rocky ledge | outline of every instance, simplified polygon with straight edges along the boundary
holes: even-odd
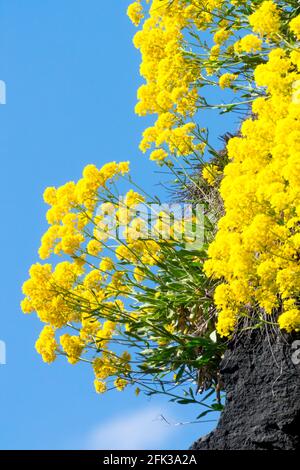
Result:
[[[192,450],[300,450],[300,335],[293,335],[275,334],[269,331],[254,330],[245,334],[230,344],[221,364],[221,373],[226,393],[226,403],[215,431],[201,438],[192,445]]]

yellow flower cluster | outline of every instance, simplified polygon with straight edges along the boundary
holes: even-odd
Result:
[[[58,264],[53,271],[51,264],[42,265],[38,263],[32,266],[29,271],[30,277],[23,285],[23,292],[26,297],[22,302],[22,308],[25,313],[30,313],[36,311],[39,317],[42,322],[51,324],[54,328],[60,328],[66,325],[69,320],[73,317],[74,313],[72,307],[68,305],[63,296],[63,291],[69,291],[73,286],[76,280],[82,271],[78,264],[65,261]]]
[[[225,337],[232,333],[239,318],[247,315],[249,306],[257,309],[258,320],[264,318],[263,312],[269,314],[279,310],[279,326],[287,331],[300,330],[300,311],[298,303],[300,288],[300,269],[299,265],[300,245],[300,102],[293,99],[294,83],[300,79],[300,70],[291,56],[282,49],[278,48],[270,53],[268,62],[257,67],[255,73],[256,85],[267,89],[268,96],[255,99],[252,108],[254,117],[246,120],[241,127],[241,137],[233,137],[228,144],[228,154],[231,161],[225,169],[220,191],[225,207],[225,216],[219,221],[218,232],[208,251],[209,259],[205,265],[206,274],[224,280],[215,290],[215,302],[219,311],[218,332]],[[271,11],[275,11],[270,2],[264,2],[261,8],[271,7]]]
[[[204,150],[203,143],[199,143],[195,125],[193,119],[205,100],[199,93],[199,82],[202,86],[210,82],[205,76],[218,75],[220,89],[231,87],[241,71],[237,64],[235,68],[237,72],[222,70],[226,63],[230,63],[235,54],[248,53],[257,53],[263,49],[263,40],[268,40],[279,32],[280,24],[279,10],[273,1],[263,1],[248,18],[244,13],[243,7],[253,8],[252,2],[245,0],[238,1],[214,0],[199,1],[189,0],[148,0],[148,8],[149,16],[143,21],[142,29],[137,32],[134,38],[134,46],[140,50],[142,58],[140,72],[145,81],[138,91],[138,102],[134,111],[139,115],[155,114],[157,118],[154,125],[145,129],[140,145],[140,150],[144,153],[151,149],[150,159],[161,165],[169,163],[171,157],[187,157],[194,154],[202,154]],[[205,46],[200,50],[189,47],[187,39],[189,33],[197,33],[205,30],[213,37],[213,44],[208,52]],[[128,15],[137,26],[144,15],[140,0],[129,6]],[[256,34],[248,34],[237,41],[235,37],[243,28],[249,28],[249,23]],[[241,13],[232,14],[232,5],[241,9]]]
[[[295,35],[298,40],[300,40],[300,15],[298,15],[298,16],[292,19],[289,25],[290,29]]]
[[[198,66],[186,58],[183,47],[184,41],[183,29],[195,21],[199,27],[203,27],[208,18],[212,19],[211,11],[218,6],[220,6],[220,2],[209,0],[201,8],[193,2],[183,2],[179,0],[169,1],[153,0],[149,9],[149,17],[144,21],[142,29],[135,34],[134,41],[135,47],[141,51],[142,57],[140,72],[146,83],[141,86],[138,91],[138,102],[135,110],[138,115],[155,114],[159,117],[154,126],[145,130],[140,148],[144,153],[154,145],[155,149],[151,154],[150,159],[159,163],[166,160],[169,152],[185,156],[202,149],[195,144],[193,132],[195,125],[191,122],[182,123],[182,120],[189,119],[195,115],[197,108],[198,93],[195,83],[199,76]],[[222,40],[220,32],[218,40]],[[228,34],[223,32],[223,36]]]
[[[280,28],[280,18],[279,11],[276,4],[271,0],[267,0],[262,2],[262,3],[253,14],[249,16],[249,23],[255,33],[257,33],[263,36],[271,37],[275,34],[279,32]]]
[[[144,239],[143,229],[145,222],[139,216],[138,205],[145,202],[145,197],[131,188],[121,200],[117,192],[115,196],[112,190],[113,184],[119,176],[129,172],[128,162],[114,163],[105,164],[99,171],[94,165],[85,166],[83,177],[77,182],[68,183],[58,188],[48,188],[44,194],[44,201],[51,206],[47,214],[50,227],[43,237],[39,254],[41,259],[63,253],[71,256],[71,260],[58,263],[52,268],[52,264],[34,264],[30,269],[29,278],[23,285],[24,300],[20,303],[24,313],[36,312],[40,320],[46,324],[36,344],[36,348],[46,362],[53,362],[58,353],[65,355],[71,364],[76,364],[79,360],[90,357],[91,351],[97,350],[97,359],[87,359],[94,363],[95,387],[98,393],[106,390],[105,380],[117,376],[114,386],[119,390],[123,390],[129,380],[124,376],[130,372],[130,358],[127,351],[119,358],[108,349],[112,338],[122,326],[119,322],[120,318],[126,317],[123,300],[131,292],[137,276],[143,280],[145,267],[155,265],[160,258],[160,245],[153,239]],[[61,330],[60,345],[56,342],[55,332]],[[123,236],[118,239],[118,231],[123,228]],[[113,246],[106,245],[111,236],[113,240]],[[68,328],[77,334],[70,334],[65,332]],[[128,268],[124,267],[128,263],[132,265]],[[104,256],[98,257],[102,251]]]
[[[262,46],[262,41],[259,37],[252,34],[248,34],[234,44],[234,51],[237,53],[245,52],[247,53],[251,53],[256,52],[261,50]]]
[[[77,336],[72,336],[68,334],[65,334],[60,337],[60,342],[62,346],[63,350],[66,354],[68,358],[69,363],[74,364],[76,364],[79,360],[83,350],[84,344],[81,338]]]
[[[49,363],[53,362],[56,358],[56,354],[58,349],[58,345],[55,339],[55,335],[54,331],[52,327],[47,324],[43,329],[38,340],[36,342],[35,346],[37,351],[43,358],[44,362]]]
[[[226,73],[222,75],[219,80],[219,85],[221,89],[227,88],[231,87],[233,82],[237,77],[235,74],[230,73]]]
[[[53,187],[47,188],[44,193],[44,201],[51,206],[47,213],[47,221],[51,225],[47,232],[43,235],[41,246],[39,250],[39,255],[41,259],[48,259],[51,253],[58,254],[63,253],[69,255],[74,255],[80,248],[85,239],[82,232],[89,222],[89,215],[95,208],[98,201],[98,192],[101,187],[104,191],[107,184],[121,175],[126,175],[129,171],[129,162],[124,162],[118,163],[112,162],[104,165],[101,169],[97,169],[95,165],[87,165],[83,172],[83,176],[77,183],[71,182],[65,184],[57,189]],[[77,211],[79,206],[82,211]]]
[[[47,323],[36,343],[36,349],[42,356],[44,361],[49,363],[54,361],[58,352],[65,354],[71,364],[76,364],[89,348],[106,351],[110,341],[115,332],[116,324],[110,320],[104,321],[102,325],[92,312],[101,311],[102,317],[114,315],[117,319],[122,313],[124,307],[120,298],[116,298],[121,289],[120,297],[126,295],[122,281],[122,273],[116,272],[110,276],[110,283],[107,274],[100,273],[114,268],[114,264],[110,258],[104,257],[100,263],[100,270],[92,269],[83,277],[83,269],[78,267],[76,263],[63,262],[56,265],[53,272],[50,265],[33,265],[30,270],[30,279],[23,284],[23,291],[26,296],[22,303],[22,308],[25,313],[36,311],[41,321]],[[60,338],[61,350],[55,339],[55,331],[68,326],[75,327],[79,331],[79,335],[62,334]],[[101,372],[106,378],[117,373],[119,365],[124,373],[124,354],[120,363],[115,363],[114,368],[109,369],[110,373],[106,375],[105,370]],[[100,377],[99,356],[96,378]],[[96,379],[95,386],[98,393],[100,385]],[[129,370],[129,364],[125,370]]]
[[[118,357],[110,351],[105,351],[102,356],[96,358],[93,363],[93,367],[95,375],[94,385],[97,393],[104,393],[107,388],[106,382],[105,382],[108,377],[115,376],[120,370],[123,376],[129,373],[131,369],[130,363],[131,355],[126,351],[119,357]],[[114,382],[114,387],[119,391],[123,391],[129,381],[119,376]]]
[[[128,17],[131,19],[132,23],[136,26],[138,26],[140,22],[143,18],[144,16],[143,12],[143,8],[140,2],[141,1],[136,1],[134,2],[128,6],[127,13]]]
[[[212,164],[205,164],[202,170],[202,177],[206,180],[209,185],[213,186],[216,182],[216,181],[222,174],[221,170],[220,172],[217,166]]]

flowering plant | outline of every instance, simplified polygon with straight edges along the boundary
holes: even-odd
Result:
[[[42,239],[39,255],[41,259],[65,257],[59,264],[34,264],[30,270],[30,279],[24,283],[22,308],[25,313],[36,312],[45,325],[35,347],[46,362],[53,362],[58,354],[64,354],[72,365],[80,361],[89,362],[94,370],[96,391],[100,393],[114,387],[121,390],[130,385],[149,394],[161,392],[181,403],[202,403],[208,411],[221,409],[219,365],[228,339],[238,331],[265,326],[281,329],[289,333],[300,329],[299,295],[300,291],[300,98],[300,7],[297,1],[203,0],[138,0],[129,6],[128,15],[136,26],[144,22],[134,38],[134,44],[142,53],[141,71],[145,83],[139,88],[136,113],[142,116],[152,113],[157,119],[143,134],[139,149],[175,177],[172,184],[193,208],[184,223],[173,220],[169,212],[157,210],[154,226],[150,233],[147,218],[137,209],[160,201],[147,195],[130,180],[128,162],[111,162],[99,169],[93,165],[87,165],[79,182],[70,182],[59,188],[48,188],[43,197],[49,206],[47,217],[50,227]],[[221,152],[212,145],[209,129],[198,126],[198,121],[207,110],[223,114],[225,120],[228,112],[242,113],[243,121],[235,136],[226,136],[226,147]],[[201,202],[201,246],[186,248],[199,221],[193,209]],[[216,401],[208,405],[197,393],[206,389],[216,390]],[[127,178],[131,187],[121,200],[118,187],[120,178]],[[213,89],[223,102],[210,103],[205,88]]]

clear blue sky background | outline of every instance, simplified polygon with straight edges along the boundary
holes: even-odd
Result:
[[[46,186],[59,185],[69,180],[79,178],[83,167],[89,163],[101,164],[113,160],[131,160],[134,178],[151,193],[159,192],[156,166],[139,153],[138,144],[142,130],[147,126],[147,120],[133,115],[137,88],[141,81],[138,71],[140,56],[132,45],[133,28],[126,16],[127,0],[100,1],[96,0],[0,0],[0,78],[7,84],[7,104],[0,107],[1,203],[1,254],[0,339],[7,343],[7,364],[0,366],[0,449],[22,449],[109,448],[117,447],[130,448],[185,449],[197,438],[212,428],[215,423],[202,424],[174,425],[180,422],[193,420],[199,410],[191,407],[170,404],[163,398],[149,400],[143,396],[135,397],[132,392],[114,392],[100,397],[93,390],[91,369],[85,366],[72,367],[62,359],[50,366],[43,363],[33,348],[42,325],[34,316],[27,317],[20,312],[21,284],[27,277],[28,267],[35,261],[40,238],[46,228],[45,215],[42,193]],[[215,136],[229,129],[227,124],[206,115],[202,125],[214,122]],[[163,424],[159,418],[161,412],[172,425]]]

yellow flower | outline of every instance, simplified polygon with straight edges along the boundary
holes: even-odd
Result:
[[[95,379],[94,382],[94,386],[97,393],[100,394],[105,393],[106,389],[107,391],[107,386],[105,382],[101,380]]]
[[[240,51],[249,53],[254,52],[260,51],[262,47],[262,40],[258,37],[252,34],[251,34],[244,36],[239,42],[239,46],[238,46]]]
[[[97,240],[93,240],[95,239],[92,240],[91,239],[87,245],[87,250],[88,254],[95,256],[96,256],[102,251],[103,247],[101,243]]]
[[[293,67],[290,57],[281,47],[272,50],[266,63],[257,66],[254,73],[256,85],[267,87],[267,96],[256,99],[253,104],[252,111],[255,116],[244,121],[241,127],[240,136],[231,138],[226,146],[230,161],[225,168],[220,188],[220,194],[223,200],[225,213],[218,223],[218,230],[214,240],[208,248],[209,259],[205,262],[204,270],[207,275],[224,281],[215,289],[214,300],[218,310],[218,321],[217,328],[220,335],[227,336],[233,332],[238,318],[249,314],[249,307],[255,309],[257,305],[269,315],[283,303],[285,309],[278,319],[279,327],[289,332],[299,329],[299,310],[296,305],[300,290],[300,273],[298,258],[300,243],[300,229],[296,218],[300,215],[299,196],[300,166],[299,161],[300,154],[299,139],[300,132],[299,117],[299,105],[293,101],[294,84],[300,77]]]
[[[34,308],[31,301],[27,298],[26,298],[21,301],[21,308],[24,314],[25,313],[32,313],[34,310]]]
[[[128,16],[132,22],[135,26],[138,26],[140,22],[143,18],[144,16],[143,12],[143,8],[140,2],[141,1],[136,1],[134,2],[128,6],[127,13]]]
[[[83,282],[84,286],[88,289],[97,289],[99,290],[101,288],[103,280],[102,274],[99,270],[95,269],[93,269],[86,275]]]
[[[291,32],[293,32],[298,40],[300,40],[300,15],[296,16],[298,17],[293,18],[289,24],[289,29],[290,27]]]
[[[118,166],[118,168],[119,172],[123,175],[129,172],[129,161],[125,162],[120,162]]]
[[[278,33],[280,28],[280,19],[279,12],[276,5],[273,1],[263,1],[259,7],[253,14],[248,17],[249,23],[251,25],[254,32],[264,36],[270,37],[276,33]]]
[[[216,165],[211,164],[207,164],[203,167],[202,172],[202,177],[207,181],[209,185],[213,186],[216,182],[217,179],[222,173],[218,168]]]
[[[100,270],[105,272],[110,271],[114,268],[114,264],[112,259],[108,257],[104,257],[106,258],[103,258],[99,265],[100,269]]]
[[[128,191],[125,197],[124,204],[129,208],[137,205],[145,201],[145,199],[143,196],[136,192],[131,189],[131,190]]]
[[[223,44],[230,36],[231,34],[230,30],[224,29],[226,28],[221,28],[221,29],[217,31],[214,35],[214,42],[219,45]]]
[[[117,390],[119,391],[123,391],[126,386],[127,386],[128,382],[127,380],[119,378],[117,378],[114,382],[114,384]]]
[[[231,335],[232,334],[234,330],[236,325],[237,319],[236,313],[234,311],[227,309],[229,310],[223,310],[219,313],[217,325],[217,331],[219,335],[223,337],[227,337]]]
[[[44,362],[49,363],[53,362],[56,358],[56,354],[58,349],[58,345],[55,339],[55,335],[54,330],[50,325],[46,325],[41,332],[39,338],[36,342],[35,347],[37,351],[41,355]]]
[[[104,181],[104,183],[108,180],[112,178],[119,173],[119,166],[114,160],[113,162],[106,163],[100,170],[100,174]]]
[[[84,344],[81,337],[76,336],[72,336],[68,334],[65,334],[60,337],[60,342],[64,351],[66,354],[68,358],[69,363],[74,364],[76,364],[79,360],[83,350]]]
[[[281,314],[278,319],[278,323],[280,327],[280,328],[285,330],[289,333],[293,331],[300,331],[300,310],[296,308],[295,308]]]
[[[219,84],[222,89],[227,88],[231,86],[233,81],[237,78],[237,75],[230,73],[226,73],[222,75],[219,80]]]
[[[100,185],[102,180],[100,172],[96,167],[95,165],[91,164],[90,164],[86,166],[83,171],[83,178],[96,186]]]
[[[80,245],[84,242],[84,236],[80,234],[68,234],[62,238],[61,244],[61,248],[64,253],[70,255],[75,255],[78,250],[80,249]]]
[[[168,154],[165,150],[161,149],[157,149],[153,151],[152,152],[150,156],[150,160],[160,162],[164,161],[167,158]]]
[[[143,269],[138,266],[134,268],[134,277],[136,280],[136,281],[140,283],[145,277],[145,274]]]
[[[49,205],[54,205],[57,201],[56,188],[52,187],[48,187],[44,192],[43,197],[45,202]]]
[[[210,56],[213,60],[214,59],[219,56],[220,52],[220,45],[217,44],[217,45],[212,46],[211,50],[210,48]]]

